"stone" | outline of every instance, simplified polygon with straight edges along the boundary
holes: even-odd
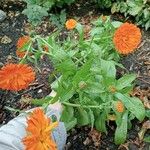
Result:
[[[1,10],[0,11],[0,22],[1,22],[7,17],[5,12]]]
[[[12,42],[12,41],[8,36],[4,35],[1,40],[1,43],[4,44],[8,44]]]

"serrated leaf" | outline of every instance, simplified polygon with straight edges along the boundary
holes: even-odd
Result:
[[[118,125],[117,126],[115,133],[115,144],[120,145],[118,144],[123,144],[125,142],[127,134],[127,123],[128,119],[127,121],[128,117],[128,112],[126,111],[123,116],[122,118],[122,122]]]
[[[117,98],[122,101],[125,106],[129,111],[135,115],[135,117],[141,121],[144,119],[145,115],[145,109],[143,104],[140,99],[139,99],[135,97],[129,97],[129,96],[124,94],[124,95],[120,93],[116,93],[115,96]]]

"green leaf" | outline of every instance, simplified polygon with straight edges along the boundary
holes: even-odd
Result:
[[[92,59],[88,61],[78,70],[80,71],[77,71],[77,72],[73,78],[73,82],[74,86],[79,86],[77,85],[81,82],[79,81],[86,81],[90,74],[90,70],[93,60]]]
[[[150,118],[150,110],[146,110],[146,117]]]
[[[144,119],[145,115],[145,109],[143,104],[140,99],[139,99],[135,97],[129,97],[128,95],[124,95],[120,93],[116,93],[115,96],[117,98],[122,101],[126,108],[132,113],[136,116],[136,118],[140,120],[141,121]]]
[[[87,111],[82,108],[77,108],[76,116],[78,124],[79,125],[81,126],[88,125],[90,121],[89,120],[89,116],[87,112]]]
[[[120,27],[122,24],[122,22],[118,21],[112,21],[112,25],[116,28]]]
[[[132,86],[130,84],[136,79],[136,75],[134,74],[128,74],[126,75],[125,75],[121,78],[118,80],[117,79],[117,83],[116,87],[119,91],[120,90],[128,86]]]
[[[98,114],[100,115],[96,117],[95,123],[96,129],[102,132],[106,133],[107,132],[106,125],[107,116],[105,112],[100,113],[102,114]]]
[[[50,97],[46,97],[43,99],[34,99],[30,102],[33,104],[37,106],[41,106],[45,103],[51,102],[50,101],[52,97],[48,96]]]
[[[92,129],[94,126],[95,119],[93,111],[89,108],[88,110],[89,110],[88,114],[89,116],[89,120],[91,124]]]
[[[115,132],[115,144],[119,145],[120,144],[124,143],[126,139],[127,133],[127,123],[128,119],[127,121],[128,117],[128,111],[126,111],[123,116],[122,119],[122,120],[121,124],[118,124]]]
[[[71,119],[72,120],[74,116],[74,111],[73,107],[67,106],[63,106],[63,111],[61,117],[61,121],[64,122],[69,123]]]
[[[115,78],[116,74],[116,70],[114,61],[108,61],[101,59],[101,66],[102,74],[106,76],[106,77],[110,77]]]
[[[60,73],[65,74],[66,72],[70,74],[74,74],[76,70],[76,67],[74,63],[71,59],[68,59],[66,60],[61,63],[56,65],[56,67]]]
[[[77,122],[77,119],[73,117],[70,121],[66,123],[65,121],[65,125],[67,131],[68,131],[76,126]]]
[[[150,136],[146,137],[145,136],[144,141],[150,143]]]

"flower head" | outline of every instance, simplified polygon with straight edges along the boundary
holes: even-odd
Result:
[[[22,51],[18,49],[16,50],[16,54],[19,58],[23,58],[25,56],[26,52],[27,51]]]
[[[74,29],[75,28],[77,24],[76,20],[72,19],[69,19],[65,24],[67,29],[70,30]]]
[[[30,42],[31,38],[28,36],[23,36],[19,38],[17,42],[17,49],[21,49],[23,46],[29,42]]]
[[[44,51],[47,52],[49,52],[49,47],[45,45],[42,46]]]
[[[139,28],[133,24],[127,23],[125,23],[121,25],[115,32],[113,39],[113,41],[117,51],[121,54],[127,54],[131,53],[137,48],[141,41],[141,33]]]
[[[115,107],[117,111],[118,112],[122,113],[124,110],[124,105],[121,101],[117,101],[117,104],[116,102]]]
[[[25,150],[57,150],[57,148],[56,144],[53,140],[51,135],[52,129],[54,129],[58,124],[58,122],[51,123],[51,122],[50,118],[47,118],[44,114],[43,110],[39,108],[36,108],[29,117],[27,121],[27,126],[26,130],[28,134],[22,141],[25,146]]]
[[[25,64],[7,64],[7,65],[1,68],[0,71],[0,88],[3,89],[7,90],[18,91],[24,89],[26,89],[33,80],[35,80],[35,74],[32,68]]]
[[[26,44],[30,42],[31,40],[32,39],[28,36],[23,36],[19,38],[17,43],[17,47],[16,54],[19,58],[23,58],[26,53],[26,50],[21,50],[21,47],[22,49],[25,45]]]

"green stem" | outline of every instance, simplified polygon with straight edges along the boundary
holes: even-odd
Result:
[[[31,47],[32,43],[30,43],[23,58],[21,59],[20,63],[24,63],[25,60],[28,54]]]
[[[67,102],[62,102],[63,105],[72,106],[72,107],[76,107],[89,108],[94,108],[103,109],[105,105],[109,105],[107,104],[103,104],[98,106],[86,105],[75,104]]]

